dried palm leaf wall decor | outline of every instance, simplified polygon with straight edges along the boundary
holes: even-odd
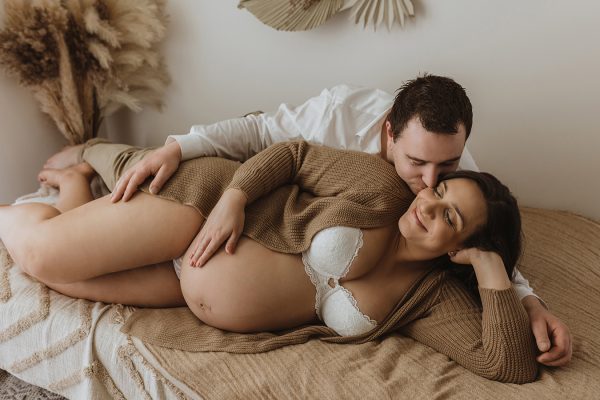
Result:
[[[164,62],[157,49],[166,32],[165,0],[4,0],[5,19],[3,28],[0,32],[0,64],[9,74],[17,77],[22,85],[31,89],[42,110],[52,118],[60,131],[72,145],[97,136],[102,119],[124,106],[136,111],[141,109],[142,104],[151,104],[160,108],[162,95],[170,80]]]
[[[317,0],[241,0],[238,6],[240,8],[245,8],[249,11],[263,23],[278,30],[291,31],[308,30],[319,26],[340,10],[345,0],[329,0],[325,1]]]
[[[370,24],[375,29],[384,23],[389,30],[397,22],[404,26],[405,18],[414,16],[414,7],[411,0],[241,0],[237,8],[245,8],[263,23],[278,30],[291,31],[309,30],[318,26],[340,11],[350,10],[350,19],[366,28]]]
[[[395,22],[399,22],[401,26],[404,26],[405,18],[414,16],[414,7],[411,0],[346,0],[342,10],[350,9],[351,19],[357,24],[362,23],[364,28],[371,23],[375,29],[382,24],[385,24],[389,31]]]

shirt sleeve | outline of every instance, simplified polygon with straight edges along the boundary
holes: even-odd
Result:
[[[347,85],[339,85],[324,90],[318,95],[310,98],[298,105],[281,104],[275,111],[226,120],[209,125],[194,125],[188,135],[172,135],[167,138],[167,143],[177,141],[181,148],[183,160],[204,156],[218,156],[243,162],[273,143],[292,141],[307,141],[314,144],[319,144],[341,149],[360,150],[372,153],[379,153],[379,137],[380,125],[376,125],[387,112],[394,97],[380,90],[355,87]],[[372,131],[376,133],[372,137],[367,134]]]
[[[271,142],[268,125],[266,119],[260,115],[249,115],[244,117],[225,120],[209,125],[194,125],[187,135],[171,135],[167,138],[166,143],[177,141],[181,148],[183,161],[199,157],[220,157],[240,161],[244,161],[269,146]]]
[[[516,267],[513,272],[512,285],[516,292],[519,299],[522,300],[526,297],[531,295],[536,297],[542,304],[548,310],[547,304],[539,296],[535,294],[533,290],[530,286],[528,281],[520,272]]]
[[[439,296],[423,318],[414,321],[401,329],[404,334],[446,355],[477,375],[493,380],[512,383],[526,383],[535,380],[537,373],[537,363],[535,357],[535,345],[532,333],[529,327],[528,317],[513,288],[498,290],[480,288],[481,308],[466,289],[457,283],[445,285],[440,289]]]
[[[181,148],[182,154],[182,160],[205,156],[213,156],[226,158],[244,162],[273,143],[296,140],[305,140],[320,144],[324,138],[322,133],[323,127],[326,123],[326,117],[329,113],[329,107],[332,101],[330,91],[326,89],[319,95],[311,98],[296,107],[282,104],[273,112],[248,115],[244,117],[225,120],[209,125],[194,125],[187,135],[172,135],[168,137],[166,143],[177,141]]]

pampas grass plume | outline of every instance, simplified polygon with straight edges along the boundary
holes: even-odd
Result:
[[[165,36],[167,20],[164,0],[4,0],[5,26],[0,33],[0,64],[8,74],[16,76],[21,84],[31,89],[43,112],[47,113],[70,143],[79,143],[96,136],[103,119],[124,106],[136,111],[141,110],[143,103],[162,107],[161,99],[170,81],[163,58],[158,51],[158,46]]]

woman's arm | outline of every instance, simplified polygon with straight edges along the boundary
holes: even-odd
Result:
[[[467,248],[451,254],[451,261],[456,263],[465,265],[465,267],[472,266],[475,272],[479,288],[503,290],[510,288],[512,284],[506,272],[502,259],[497,253],[488,251],[483,251],[476,248]]]
[[[396,211],[408,206],[412,196],[391,165],[382,159],[375,156],[353,151],[338,150],[301,141],[276,143],[248,160],[237,170],[223,197],[209,216],[205,225],[199,233],[202,237],[192,258],[197,267],[203,265],[222,244],[227,238],[231,238],[234,229],[243,228],[243,210],[246,205],[284,185],[296,184],[304,191],[319,197],[346,197],[365,206],[374,216],[378,213],[389,213],[391,209]],[[234,251],[236,238],[228,244],[230,252]],[[232,222],[231,216],[235,216],[235,223],[225,223],[225,216]]]
[[[481,302],[481,308],[462,284],[451,278],[443,285],[436,300],[425,317],[406,326],[403,330],[405,334],[445,354],[469,370],[486,378],[503,382],[518,383],[532,382],[537,376],[537,365],[535,357],[535,345],[526,313],[508,279],[501,259],[497,254],[475,250],[471,259],[478,279]],[[465,253],[459,252],[452,261],[464,261]]]
[[[284,185],[296,184],[304,191],[319,197],[342,196],[357,192],[374,193],[380,197],[385,196],[398,198],[403,196],[405,185],[395,172],[392,165],[381,158],[360,152],[335,149],[302,141],[276,143],[245,162],[236,172],[228,188],[239,189],[247,195],[249,203]],[[409,201],[415,196],[410,195]]]

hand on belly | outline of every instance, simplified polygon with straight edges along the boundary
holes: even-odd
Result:
[[[234,254],[229,256],[222,248],[201,268],[194,268],[189,265],[189,249],[184,256],[181,278],[181,286],[184,297],[193,313],[205,323],[221,329],[238,332],[250,332],[285,329],[315,321],[315,289],[305,272],[300,255],[292,255],[275,252],[244,236],[240,240]]]

